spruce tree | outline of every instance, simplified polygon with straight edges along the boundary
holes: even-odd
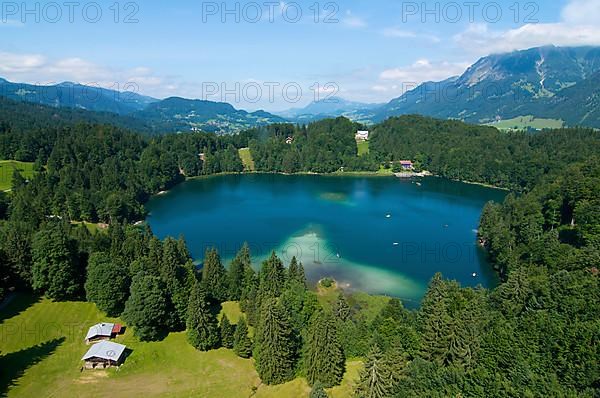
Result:
[[[250,358],[252,354],[252,342],[248,334],[248,328],[245,320],[242,316],[239,321],[235,329],[234,338],[234,342],[233,347],[234,351],[239,357],[244,358]]]
[[[256,274],[252,267],[247,267],[244,272],[244,281],[240,299],[240,306],[243,312],[248,312],[250,306],[254,304],[254,299],[256,296],[256,290],[257,292],[259,282]]]
[[[429,285],[428,291],[423,299],[422,304],[417,316],[418,324],[418,328],[421,334],[421,355],[425,359],[436,363],[442,365],[445,359],[447,350],[450,344],[450,332],[449,327],[452,321],[449,316],[447,309],[448,293],[447,284],[439,273],[434,276]]]
[[[364,369],[361,372],[358,386],[355,393],[357,398],[385,398],[390,396],[392,385],[390,372],[389,368],[379,347],[374,345],[367,356]]]
[[[216,249],[213,248],[206,251],[205,258],[203,264],[201,285],[209,299],[221,303],[227,301],[229,292],[228,291],[228,282],[227,273],[222,263],[219,255]]]
[[[304,269],[302,263],[298,262],[295,256],[291,260],[288,270],[288,281],[295,281],[301,284],[306,287],[306,278]]]
[[[242,297],[242,295],[245,285],[247,269],[251,267],[250,253],[249,248],[247,243],[245,243],[230,264],[228,275],[229,283],[229,299],[233,301],[239,301]]]
[[[344,322],[349,318],[350,314],[350,308],[344,295],[340,293],[333,307],[333,311],[336,317],[343,322]]]
[[[311,385],[319,381],[326,387],[332,387],[341,383],[345,368],[345,358],[342,346],[339,340],[335,321],[333,317],[329,312],[319,311],[313,317],[309,325],[305,342],[304,355],[304,362],[306,378]]]
[[[271,298],[264,301],[261,310],[261,318],[258,326],[256,330],[256,336],[254,354],[257,371],[263,382],[270,385],[275,384],[280,384],[291,380],[294,376],[294,369],[296,361],[296,345],[295,336],[287,315],[284,309],[276,300]]]
[[[200,285],[196,284],[192,289],[189,301],[187,320],[187,334],[188,340],[192,346],[202,351],[207,351],[218,347],[220,339],[220,330],[217,322],[217,318],[211,308],[206,294]]]
[[[222,347],[229,349],[233,348],[234,340],[235,326],[231,325],[230,321],[226,315],[223,315],[220,322],[220,329],[221,343]]]
[[[286,279],[285,270],[283,263],[276,255],[274,251],[273,251],[269,259],[263,262],[261,271],[259,275],[260,285],[259,291],[261,296],[267,298],[279,297],[284,288]]]
[[[180,254],[180,249],[178,246],[178,242],[171,238],[167,238],[163,243],[163,251],[162,260],[159,266],[159,273],[168,290],[169,296],[175,310],[171,315],[171,323],[174,329],[183,328],[186,321],[190,286],[187,286],[187,281],[186,279],[188,270],[182,261],[186,261]]]

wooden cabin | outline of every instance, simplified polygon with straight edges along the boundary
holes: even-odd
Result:
[[[102,341],[91,346],[87,353],[81,358],[85,363],[85,369],[105,369],[114,366],[118,366],[123,362],[126,346],[108,341]]]
[[[107,340],[114,338],[118,335],[122,333],[123,328],[120,324],[106,323],[99,323],[89,328],[88,332],[85,339],[86,343],[89,344],[100,341]]]

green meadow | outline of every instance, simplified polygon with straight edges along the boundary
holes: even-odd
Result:
[[[13,175],[15,170],[19,171],[22,176],[27,179],[32,178],[34,174],[33,163],[15,161],[13,160],[0,160],[0,191],[10,190],[12,186],[12,181]]]
[[[164,340],[157,342],[140,342],[129,328],[114,341],[126,345],[130,351],[122,367],[105,370],[82,370],[81,358],[89,348],[83,341],[88,327],[102,321],[122,321],[106,317],[94,304],[82,302],[57,302],[21,294],[16,296],[0,310],[0,395],[11,397],[72,397],[95,396],[109,392],[110,397],[189,397],[193,396],[210,397],[307,397],[311,389],[302,377],[278,386],[268,386],[262,384],[254,368],[253,359],[240,359],[230,350],[224,349],[202,352],[195,350],[187,341],[185,332],[169,334]],[[332,397],[347,397],[353,390],[362,362],[358,360],[347,362],[347,371],[341,386],[328,390]],[[223,311],[235,324],[243,315],[236,302],[223,303]]]
[[[504,120],[487,124],[487,125],[495,127],[500,130],[524,130],[530,128],[538,130],[547,129],[555,129],[562,128],[564,124],[563,120],[552,119],[536,118],[533,116],[522,116],[511,119]]]

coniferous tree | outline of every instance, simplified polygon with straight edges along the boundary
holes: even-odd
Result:
[[[209,299],[221,303],[227,301],[229,292],[228,285],[227,271],[222,264],[220,257],[216,249],[215,248],[207,250],[203,264],[201,285]]]
[[[187,324],[187,335],[189,343],[200,351],[207,351],[218,347],[220,340],[220,330],[217,322],[217,318],[212,309],[206,294],[200,285],[196,284],[192,289],[189,300],[188,312],[186,326]]]
[[[222,347],[230,349],[234,347],[234,340],[235,326],[231,324],[227,316],[224,314],[220,322],[220,329],[221,343]]]
[[[247,243],[245,243],[230,264],[228,275],[229,283],[229,299],[233,301],[239,301],[242,297],[245,285],[247,269],[251,267],[251,263],[249,247]]]
[[[244,285],[240,300],[240,309],[246,314],[247,320],[250,325],[256,325],[257,323],[259,308],[258,291],[259,281],[256,272],[250,267],[248,267],[245,272]]]
[[[245,298],[242,302],[241,308],[246,314],[249,325],[255,326],[258,324],[260,308],[260,300],[258,282],[257,280],[253,280],[249,286],[249,290],[244,293]]]
[[[259,290],[261,298],[268,298],[279,297],[284,288],[286,279],[284,266],[282,262],[276,255],[274,251],[273,251],[269,259],[263,262],[259,277],[260,281]]]
[[[392,386],[391,377],[388,364],[387,364],[379,347],[374,345],[367,356],[364,369],[361,371],[358,385],[355,394],[357,398],[384,398],[389,397]]]
[[[319,311],[313,317],[309,325],[304,345],[304,359],[305,373],[308,381],[311,385],[319,381],[326,387],[333,387],[341,382],[345,369],[345,358],[342,346],[339,340],[336,325],[332,315],[324,311]]]
[[[294,369],[296,361],[296,342],[293,330],[291,326],[284,308],[278,303],[276,299],[271,298],[264,301],[261,310],[261,318],[258,326],[256,329],[254,355],[257,371],[262,381],[267,384],[280,384],[288,381],[292,379],[294,375]]]
[[[171,315],[171,323],[175,329],[184,327],[186,322],[190,290],[192,286],[191,284],[192,276],[194,272],[193,265],[189,263],[187,258],[182,255],[180,243],[171,238],[167,238],[162,245],[163,250],[161,263],[159,265],[159,272],[161,277],[167,288],[168,293],[175,310]]]
[[[349,318],[350,314],[350,308],[346,299],[343,293],[340,293],[335,303],[334,304],[333,311],[336,317],[343,322],[344,322]]]
[[[432,279],[427,292],[422,302],[421,308],[418,314],[418,323],[421,334],[422,346],[422,353],[423,358],[440,364],[444,361],[445,353],[449,344],[449,340],[450,336],[448,326],[451,321],[446,308],[448,297],[448,293],[446,283],[442,278],[441,274],[437,273]]]
[[[168,300],[165,287],[160,278],[142,273],[140,273],[133,278],[130,290],[130,295],[126,303],[122,316],[125,321],[133,327],[135,335],[142,340],[156,340],[163,336],[167,329],[168,314],[169,310],[168,305]]]
[[[295,256],[291,260],[288,270],[288,281],[296,281],[306,287],[306,278],[304,268],[302,264],[298,262]]]
[[[235,328],[233,348],[235,353],[242,358],[250,358],[252,354],[252,342],[248,334],[248,328],[245,320],[242,316],[238,322]]]

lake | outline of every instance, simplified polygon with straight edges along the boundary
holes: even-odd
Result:
[[[274,249],[287,265],[294,255],[303,263],[310,283],[325,277],[333,277],[342,288],[400,297],[408,307],[417,306],[425,292],[429,281],[436,272],[442,272],[444,277],[457,280],[463,285],[491,287],[498,283],[496,275],[476,241],[478,222],[484,204],[489,200],[502,201],[505,195],[504,191],[432,177],[404,181],[394,177],[360,177],[253,174],[208,177],[185,182],[164,195],[154,197],[147,205],[150,215],[147,220],[155,234],[160,237],[184,235],[194,259],[201,260],[207,247],[217,247],[226,265],[245,241],[251,248],[255,269]]]

